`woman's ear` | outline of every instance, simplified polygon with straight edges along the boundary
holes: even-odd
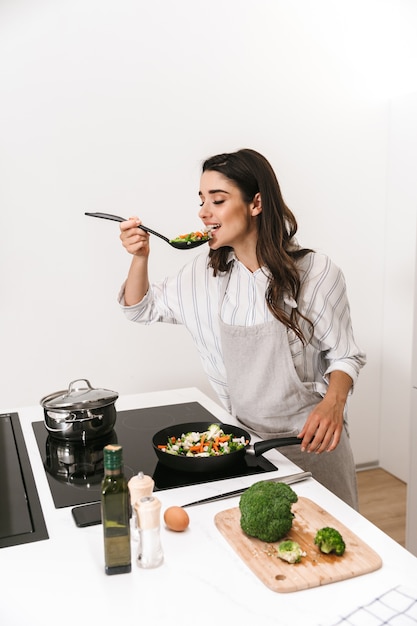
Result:
[[[253,205],[251,210],[252,216],[254,216],[259,215],[262,211],[262,207],[261,196],[259,192],[254,196],[254,198],[252,204]]]

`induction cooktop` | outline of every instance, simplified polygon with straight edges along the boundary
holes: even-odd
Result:
[[[173,424],[201,421],[209,421],[218,422],[217,418],[196,401],[178,404],[124,411],[118,412],[114,429],[109,435],[84,444],[67,441],[51,437],[46,429],[44,421],[33,422],[32,425],[45,470],[55,507],[60,508],[99,501],[101,483],[103,476],[103,447],[110,443],[117,443],[123,446],[124,472],[128,480],[140,471],[152,477],[155,483],[155,491],[209,482],[222,479],[275,471],[278,468],[263,456],[246,455],[225,470],[211,473],[194,473],[175,471],[166,467],[160,463],[153,449],[152,438],[156,432]]]

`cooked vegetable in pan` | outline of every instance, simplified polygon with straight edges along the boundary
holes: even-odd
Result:
[[[220,428],[218,424],[211,424],[205,432],[190,432],[182,434],[179,438],[173,437],[168,439],[167,443],[158,445],[158,448],[169,454],[180,456],[195,457],[199,457],[218,456],[232,453],[245,447],[249,442],[243,437],[234,437],[233,434],[227,434]]]

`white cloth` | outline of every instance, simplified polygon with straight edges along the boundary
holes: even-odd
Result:
[[[371,597],[360,605],[358,604],[352,604],[352,608],[348,611],[340,612],[339,617],[335,618],[335,613],[339,611],[337,604],[333,609],[333,615],[327,619],[320,622],[317,626],[411,626],[417,623],[417,588],[411,589],[400,584],[399,586],[386,590],[377,597]]]
[[[248,326],[269,322],[274,319],[266,304],[265,293],[268,280],[268,272],[264,267],[252,273],[231,254],[230,259],[233,263],[230,276],[213,277],[213,270],[208,265],[208,254],[205,252],[195,257],[176,274],[150,286],[149,291],[140,303],[128,307],[124,306],[124,284],[119,295],[119,302],[129,320],[145,324],[160,322],[183,324],[189,331],[201,357],[203,367],[213,388],[229,412],[230,402],[221,345],[218,312],[219,303],[223,292],[222,284],[224,280],[230,280],[227,292],[221,307],[221,318],[226,324]],[[344,277],[340,269],[323,253],[308,253],[298,264],[301,280],[300,292],[297,304],[289,298],[285,299],[285,306],[289,312],[291,307],[296,306],[314,325],[314,336],[305,347],[292,331],[288,331],[289,344],[295,368],[300,379],[307,387],[323,396],[327,389],[327,375],[334,370],[345,371],[355,383],[361,368],[365,363],[365,355],[354,341]],[[308,324],[301,324],[305,334],[309,336]]]

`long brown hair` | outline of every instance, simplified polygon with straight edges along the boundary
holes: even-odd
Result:
[[[306,339],[300,327],[300,318],[306,319],[298,309],[292,308],[290,314],[285,311],[283,305],[283,295],[289,295],[297,302],[300,286],[300,279],[296,261],[312,251],[298,246],[295,237],[298,226],[294,215],[284,202],[276,175],[269,162],[259,153],[250,149],[243,149],[236,152],[217,155],[204,161],[202,171],[217,171],[237,185],[241,192],[244,202],[251,203],[258,192],[261,196],[262,210],[256,219],[258,233],[256,253],[259,264],[266,267],[271,274],[265,296],[268,306],[274,317],[290,329],[305,343]],[[209,263],[215,276],[220,272],[229,272],[227,260],[231,247],[223,247],[216,250],[210,250],[209,255],[210,259]]]

